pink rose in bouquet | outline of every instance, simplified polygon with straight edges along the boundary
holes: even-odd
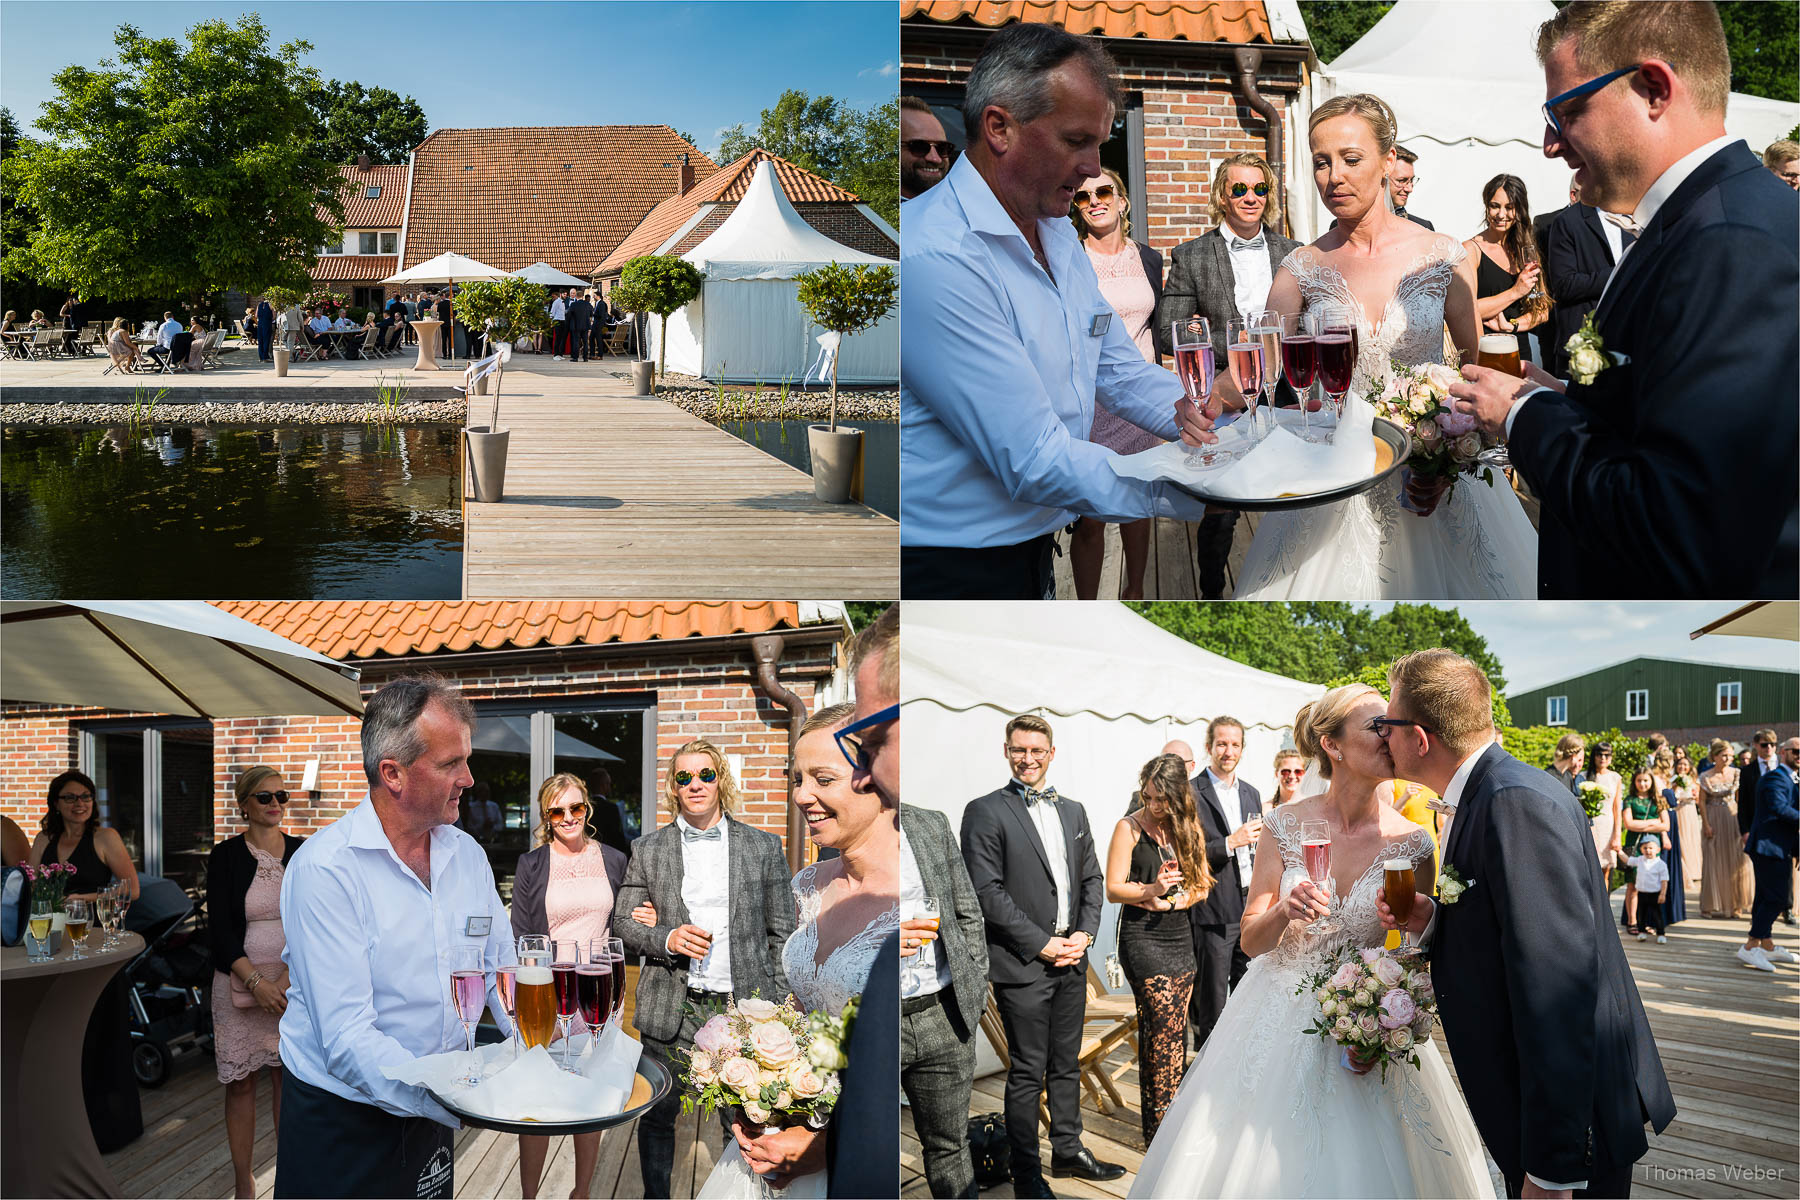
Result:
[[[739,1043],[730,1031],[728,1018],[723,1014],[710,1018],[696,1033],[694,1039],[694,1046],[710,1055],[717,1055],[735,1049]]]
[[[754,1093],[760,1090],[760,1075],[755,1063],[748,1059],[740,1057],[735,1057],[728,1060],[717,1074],[720,1083],[741,1095]]]
[[[1385,1029],[1392,1030],[1404,1027],[1409,1027],[1418,1015],[1418,1008],[1413,999],[1407,992],[1395,987],[1380,998],[1380,1012],[1379,1023]]]
[[[1354,989],[1362,978],[1361,965],[1353,961],[1344,963],[1331,978],[1327,986],[1332,989],[1342,991]]]
[[[1313,1023],[1304,1031],[1329,1040],[1346,1050],[1353,1070],[1362,1071],[1379,1066],[1385,1079],[1388,1066],[1402,1062],[1418,1068],[1417,1045],[1428,1039],[1435,1020],[1435,998],[1425,966],[1410,958],[1400,959],[1381,948],[1344,949],[1301,982],[1297,992],[1310,992],[1316,1007]]]
[[[799,1056],[799,1047],[792,1031],[778,1022],[770,1021],[755,1025],[752,1029],[750,1041],[758,1061],[769,1067],[784,1067]]]
[[[1399,962],[1389,957],[1383,956],[1370,965],[1375,978],[1386,988],[1393,988],[1403,980],[1406,972]]]

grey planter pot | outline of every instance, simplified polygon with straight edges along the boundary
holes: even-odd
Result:
[[[276,377],[287,377],[290,359],[290,352],[285,346],[277,344],[272,351]]]
[[[471,482],[472,498],[481,503],[496,503],[502,501],[510,431],[506,429],[491,430],[485,426],[471,426],[464,430],[468,449],[466,455]]]
[[[483,375],[475,381],[474,388],[474,394],[487,396],[489,376]]]
[[[640,360],[630,363],[634,389],[636,395],[643,396],[652,395],[654,367],[654,363]]]
[[[856,498],[860,490],[863,433],[860,429],[841,426],[834,430],[823,424],[808,425],[808,438],[815,497],[829,503],[844,503]]]

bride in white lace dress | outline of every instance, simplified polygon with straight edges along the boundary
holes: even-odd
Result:
[[[1358,322],[1358,353],[1353,388],[1359,396],[1397,360],[1408,365],[1442,362],[1445,324],[1463,361],[1473,363],[1479,334],[1474,267],[1460,243],[1392,213],[1385,200],[1385,178],[1393,163],[1394,125],[1391,110],[1374,96],[1337,97],[1316,109],[1309,129],[1315,184],[1339,224],[1312,244],[1290,253],[1275,274],[1267,306],[1286,314],[1333,302],[1348,306]],[[1265,515],[1258,527],[1234,593],[1234,599],[1421,599],[1536,598],[1537,537],[1517,497],[1497,470],[1491,487],[1477,478],[1462,477],[1428,517],[1401,509],[1398,476],[1345,502]]]
[[[838,850],[838,857],[807,866],[793,878],[798,924],[783,949],[783,969],[795,999],[804,1010],[840,1013],[850,998],[862,992],[883,941],[898,930],[899,841],[897,815],[874,794],[851,789],[851,769],[831,734],[847,725],[854,707],[846,704],[821,710],[806,722],[795,745],[792,770],[795,803],[806,819],[809,834],[817,844]],[[816,1131],[797,1128],[729,1142],[698,1195],[701,1200],[746,1200],[774,1196],[795,1200],[815,1200],[826,1195],[823,1142]]]
[[[1301,981],[1346,944],[1376,948],[1386,940],[1375,906],[1384,860],[1405,859],[1413,864],[1420,891],[1429,891],[1435,876],[1432,842],[1427,832],[1375,798],[1376,784],[1393,775],[1392,761],[1371,720],[1386,715],[1386,704],[1374,689],[1356,683],[1332,690],[1297,715],[1295,741],[1329,778],[1328,792],[1283,805],[1265,819],[1241,927],[1241,945],[1254,959],[1191,1067],[1143,1161],[1130,1192],[1133,1197],[1491,1197],[1497,1194],[1483,1145],[1433,1039],[1419,1046],[1420,1068],[1405,1065],[1359,1075],[1346,1068],[1337,1045],[1305,1031],[1316,1014],[1316,1002]],[[1322,820],[1331,825],[1331,867],[1341,929],[1325,935],[1310,931],[1311,920],[1326,911],[1325,893],[1310,882],[1302,862],[1301,821]]]

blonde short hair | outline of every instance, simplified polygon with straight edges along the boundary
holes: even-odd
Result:
[[[267,765],[255,765],[244,770],[237,778],[234,784],[234,791],[237,801],[241,808],[248,797],[256,791],[266,780],[282,776],[280,771]]]
[[[1575,62],[1584,72],[1596,76],[1651,59],[1661,60],[1674,69],[1692,91],[1697,110],[1708,115],[1724,115],[1729,94],[1731,69],[1729,50],[1718,12],[1712,3],[1692,3],[1687,0],[1574,0],[1539,27],[1536,50],[1541,65],[1565,39],[1574,38]]]
[[[1391,697],[1412,717],[1425,723],[1452,751],[1462,756],[1471,752],[1493,736],[1491,686],[1487,678],[1475,664],[1448,649],[1436,648],[1407,654],[1390,665],[1388,676]]]
[[[739,800],[739,792],[725,755],[715,744],[705,738],[690,741],[677,748],[668,758],[665,767],[665,796],[672,814],[679,811],[679,789],[675,781],[675,764],[680,757],[691,755],[704,755],[710,758],[717,773],[717,788],[722,811],[728,814],[735,813]]]
[[[1226,214],[1226,192],[1228,171],[1235,166],[1253,167],[1260,170],[1270,190],[1262,216],[1262,224],[1269,229],[1279,229],[1281,213],[1279,184],[1269,163],[1262,156],[1249,152],[1242,152],[1223,159],[1215,171],[1208,198],[1209,214],[1215,225],[1223,224]]]
[[[855,711],[855,704],[844,703],[817,710],[804,721],[795,739],[796,743],[802,738],[820,730],[834,730],[846,724]]]
[[[1342,733],[1352,708],[1365,697],[1372,696],[1379,698],[1379,692],[1368,684],[1352,683],[1332,689],[1319,699],[1302,707],[1296,715],[1294,739],[1300,753],[1307,759],[1316,761],[1322,778],[1330,779],[1332,771],[1332,758],[1323,751],[1322,740],[1327,737],[1336,738]]]
[[[1762,157],[1763,165],[1770,169],[1778,168],[1786,163],[1800,158],[1800,143],[1786,138],[1772,143],[1764,150]]]

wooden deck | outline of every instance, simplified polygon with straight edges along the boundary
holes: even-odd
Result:
[[[664,598],[703,595],[726,600],[786,596],[843,599],[891,599],[898,594],[898,523],[860,504],[830,505],[814,499],[810,476],[666,402],[632,397],[629,381],[604,372],[544,372],[533,366],[506,374],[500,424],[511,429],[504,502],[465,505],[464,596],[471,599],[562,597]],[[471,423],[487,423],[486,398],[471,398]]]
[[[140,1091],[145,1132],[137,1141],[103,1158],[127,1197],[233,1197],[233,1176],[225,1135],[222,1090],[210,1055],[194,1055],[185,1060],[161,1089]],[[462,1129],[455,1136],[455,1194],[459,1197],[521,1197],[518,1169],[518,1137],[486,1130]],[[724,1145],[717,1120],[687,1113],[676,1121],[676,1165],[670,1182],[673,1197],[691,1197],[705,1181]],[[596,1197],[642,1195],[635,1123],[603,1133],[599,1157],[589,1194]],[[270,1110],[270,1093],[266,1075],[258,1081],[257,1137],[252,1158],[258,1198],[271,1196],[276,1172],[276,1137]],[[574,1151],[570,1138],[560,1137],[551,1142],[538,1195],[547,1198],[567,1197],[574,1185]],[[634,1006],[636,966],[629,971],[625,1018],[628,1024]]]
[[[1691,918],[1672,929],[1666,946],[1626,939],[1625,947],[1676,1101],[1678,1117],[1661,1135],[1652,1135],[1649,1153],[1634,1173],[1633,1194],[1639,1197],[1793,1197],[1800,1177],[1800,1094],[1793,1069],[1800,1056],[1800,967],[1780,966],[1774,976],[1742,968],[1732,954],[1742,944],[1747,922]],[[1126,1197],[1144,1151],[1137,1112],[1137,1072],[1130,1049],[1120,1049],[1109,1062],[1126,1068],[1118,1083],[1130,1109],[1106,1116],[1084,1103],[1085,1143],[1099,1159],[1126,1165],[1127,1175],[1106,1185],[1068,1179],[1048,1181],[1059,1196]],[[910,1113],[902,1107],[902,1195],[929,1197]],[[970,1113],[1003,1112],[1003,1075],[977,1079]],[[1778,926],[1778,943],[1796,950],[1796,940],[1786,926]],[[985,1193],[989,1197],[1011,1197],[1010,1183]],[[1698,912],[1697,892],[1689,894],[1689,912]]]

